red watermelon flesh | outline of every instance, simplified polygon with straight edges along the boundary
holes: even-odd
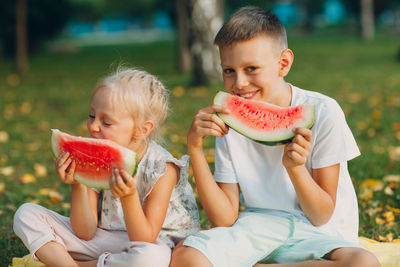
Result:
[[[269,145],[277,145],[289,142],[294,136],[293,129],[299,127],[311,128],[314,124],[315,112],[315,108],[314,104],[307,104],[291,107],[281,107],[260,101],[250,100],[223,92],[218,92],[214,99],[214,104],[224,106],[230,110],[229,114],[218,113],[218,115],[225,123],[238,132],[258,142]]]
[[[109,189],[109,179],[111,175],[111,170],[115,168],[118,169],[124,169],[133,175],[136,171],[137,165],[137,157],[135,152],[112,141],[108,140],[73,136],[60,131],[56,129],[52,129],[52,148],[55,155],[57,156],[65,151],[70,153],[71,159],[75,161],[76,165],[75,174],[75,179],[79,182],[88,186],[101,189]]]

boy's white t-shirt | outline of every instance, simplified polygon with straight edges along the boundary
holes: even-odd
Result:
[[[301,209],[293,186],[287,173],[282,163],[283,150],[284,146],[269,146],[258,143],[230,129],[228,134],[221,138],[216,138],[215,167],[214,178],[217,182],[226,183],[239,183],[242,195],[243,205],[247,208],[255,208],[277,210],[291,213],[305,221],[310,222]],[[292,91],[292,99],[291,106],[295,106],[308,103],[315,103],[315,122],[312,128],[312,148],[305,166],[311,174],[313,169],[326,167],[340,163],[340,171],[337,192],[335,211],[328,223],[318,227],[321,231],[333,235],[340,236],[349,241],[358,243],[358,205],[353,185],[347,167],[347,162],[361,154],[346,121],[343,111],[335,100],[317,92],[307,91],[291,85]]]

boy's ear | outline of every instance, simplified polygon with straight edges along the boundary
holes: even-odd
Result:
[[[284,77],[288,74],[292,65],[294,59],[294,55],[292,51],[290,49],[286,49],[281,52],[279,63],[279,76],[283,78]]]
[[[145,121],[142,125],[142,126],[137,128],[135,132],[134,137],[136,139],[143,139],[150,135],[150,134],[154,128],[154,123],[151,121]]]

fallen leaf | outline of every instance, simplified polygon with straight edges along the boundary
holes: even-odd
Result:
[[[20,179],[23,184],[26,184],[31,183],[36,181],[36,179],[32,174],[28,173],[27,173],[23,175]]]
[[[0,174],[1,174],[5,176],[9,176],[13,174],[15,170],[13,166],[9,166],[5,167],[1,167],[0,170]]]
[[[176,86],[172,91],[172,93],[175,97],[179,98],[183,96],[185,94],[185,90],[184,87],[180,86]]]
[[[400,175],[387,175],[383,177],[382,180],[386,182],[400,182]]]
[[[7,132],[5,131],[0,131],[0,143],[5,143],[9,140],[9,136]]]
[[[43,177],[47,176],[47,168],[43,165],[39,163],[35,163],[34,166],[35,175],[39,177]]]
[[[2,194],[5,190],[6,187],[4,182],[0,182],[0,194]]]

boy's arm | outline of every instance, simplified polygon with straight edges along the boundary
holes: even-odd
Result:
[[[296,192],[299,203],[302,209],[312,224],[318,226],[326,223],[332,215],[335,207],[340,164],[336,164],[331,166],[319,169],[312,169],[312,177],[304,165],[308,157],[309,152],[311,149],[311,131],[305,128],[299,128],[295,130],[296,136],[290,144],[286,145],[282,161],[288,173]]]
[[[239,188],[238,184],[216,183],[204,155],[202,147],[204,138],[211,135],[218,137],[222,137],[228,132],[228,128],[225,124],[214,112],[219,112],[228,113],[229,111],[219,106],[214,105],[203,109],[198,112],[195,117],[188,133],[188,149],[191,161],[197,189],[203,209],[204,209],[210,222],[215,226],[231,226],[236,220],[238,216],[239,204]]]

